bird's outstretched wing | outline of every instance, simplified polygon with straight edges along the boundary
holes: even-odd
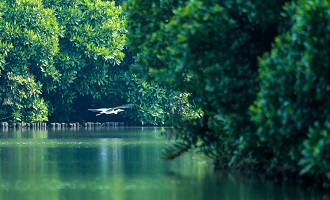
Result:
[[[118,106],[113,108],[109,108],[109,110],[112,110],[124,108],[131,108],[135,105],[133,104],[124,104],[126,105]]]
[[[98,109],[87,109],[90,111],[95,112],[99,112],[106,111],[112,108],[100,108]]]

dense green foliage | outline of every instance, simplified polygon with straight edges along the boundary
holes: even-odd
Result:
[[[319,176],[324,180],[329,180],[329,158],[327,154],[329,141],[329,82],[326,77],[329,73],[328,59],[329,1],[261,1],[257,0],[241,1],[182,0],[172,1],[155,1],[129,0],[126,5],[127,10],[129,47],[138,54],[136,67],[148,74],[147,78],[155,80],[160,84],[164,84],[178,92],[189,94],[188,101],[203,111],[194,118],[175,121],[175,126],[181,135],[180,148],[188,145],[195,147],[224,164],[242,168],[251,167],[255,170],[278,174],[286,171]],[[171,147],[168,152],[179,152]]]
[[[39,0],[16,0],[14,1],[0,1],[1,22],[0,83],[0,100],[2,104],[0,111],[0,118],[9,122],[22,121],[53,121],[58,122],[67,121],[102,120],[86,109],[97,107],[111,107],[133,102],[137,106],[128,115],[120,114],[128,119],[145,124],[162,124],[169,123],[175,117],[185,115],[190,108],[187,102],[187,95],[181,95],[173,92],[143,78],[143,71],[136,70],[128,71],[135,58],[125,46],[126,40],[126,20],[121,6],[124,1],[78,0],[74,1],[60,0],[43,1]]]
[[[189,93],[191,100],[205,113],[201,119],[182,122],[176,121],[178,127],[183,128],[185,141],[189,141],[193,146],[198,145],[207,155],[235,153],[236,149],[231,147],[235,145],[243,145],[246,137],[253,128],[249,118],[249,107],[255,98],[258,88],[258,76],[257,57],[270,48],[273,39],[277,33],[277,29],[279,22],[279,14],[283,1],[265,3],[260,1],[223,1],[219,3],[212,1],[141,1],[137,0],[127,2],[129,25],[129,43],[131,48],[141,54],[137,61],[142,69],[152,74],[156,80],[169,85],[176,90]],[[224,118],[230,127],[230,132],[224,130]],[[266,12],[264,8],[272,8]],[[224,143],[231,142],[230,146]],[[233,143],[244,140],[238,144]],[[236,141],[228,141],[232,139]]]
[[[330,38],[329,34],[330,28],[330,6],[328,1],[304,1],[297,3],[292,3],[286,7],[291,18],[291,27],[289,31],[278,37],[276,39],[271,52],[265,55],[260,61],[260,90],[257,100],[251,108],[253,118],[258,127],[257,133],[261,143],[266,149],[271,160],[273,170],[282,170],[281,166],[285,166],[287,170],[297,170],[299,163],[303,168],[302,173],[309,173],[326,176],[330,179],[330,162],[329,151],[330,137],[329,133],[330,127],[330,75],[329,60],[330,50],[329,46],[330,42]]]
[[[3,106],[1,110],[1,118],[11,121],[45,121],[50,114],[51,120],[62,121],[70,120],[74,100],[81,96],[91,95],[95,100],[99,94],[99,87],[107,87],[109,83],[106,78],[115,65],[119,65],[124,56],[123,48],[126,41],[125,18],[122,14],[121,7],[115,6],[115,2],[106,2],[97,0],[83,1],[69,1],[63,0],[52,1],[30,0],[19,0],[15,1],[1,1],[1,92],[0,96]]]
[[[54,9],[65,34],[59,38],[59,44],[60,50],[56,57],[55,64],[61,75],[61,79],[54,87],[54,91],[48,94],[46,98],[50,103],[50,107],[52,114],[52,118],[59,120],[69,120],[73,100],[79,95],[91,95],[96,99],[100,94],[99,89],[103,86],[108,86],[107,78],[114,65],[119,65],[124,56],[123,50],[126,40],[125,19],[121,12],[121,7],[115,6],[115,2],[93,1],[78,1],[65,3],[51,7]]]
[[[0,1],[0,21],[1,55],[0,78],[1,88],[0,98],[2,106],[1,112],[1,116],[6,117],[13,117],[14,120],[35,121],[33,120],[41,121],[47,119],[47,108],[41,95],[41,88],[48,89],[52,87],[51,83],[59,79],[59,74],[54,65],[54,57],[59,50],[58,43],[58,38],[61,32],[60,28],[53,11],[43,7],[41,1],[35,0],[29,1],[17,1],[13,3],[6,1]]]

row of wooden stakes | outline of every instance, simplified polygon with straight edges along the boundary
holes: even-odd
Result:
[[[16,123],[0,122],[0,128],[18,128],[16,129],[24,128],[41,129],[46,129],[47,127],[47,123],[45,122],[26,123],[22,122]]]
[[[22,122],[16,123],[0,122],[0,128],[5,129],[9,128],[18,129],[24,128],[39,129],[48,129],[46,128],[56,129],[73,128],[86,127],[90,128],[91,127],[109,127],[124,126],[128,125],[124,122],[107,122],[103,123],[97,122],[85,122],[80,124],[79,122],[71,123],[50,123],[48,124],[45,122],[26,123]]]

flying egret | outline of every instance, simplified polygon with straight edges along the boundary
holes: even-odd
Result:
[[[115,110],[107,110],[104,112],[102,112],[98,114],[95,115],[98,116],[102,114],[117,114],[119,112],[125,111],[122,109],[117,109]]]
[[[134,106],[134,104],[127,104],[125,105],[119,106],[112,108],[106,108],[92,109],[88,109],[89,111],[96,112],[101,112],[97,114],[95,115],[98,116],[102,114],[117,114],[119,112],[123,112],[124,110],[120,108],[130,108]]]

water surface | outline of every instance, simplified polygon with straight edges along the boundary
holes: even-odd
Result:
[[[242,178],[226,173],[214,173],[213,168],[199,154],[188,153],[172,161],[164,161],[160,159],[162,149],[170,142],[161,134],[162,128],[135,127],[109,128],[68,130],[11,130],[0,132],[0,199],[18,199],[77,200],[91,199],[96,200],[110,199],[159,200],[164,199],[183,200],[206,199],[243,200],[312,199],[327,199],[327,195],[320,193],[313,189]]]

